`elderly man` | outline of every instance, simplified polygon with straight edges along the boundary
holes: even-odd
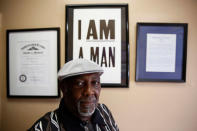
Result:
[[[107,107],[103,104],[98,104],[101,88],[100,81],[100,77],[103,73],[103,69],[96,64],[90,61],[83,59],[77,59],[71,61],[67,63],[63,66],[58,73],[59,86],[63,94],[63,97],[60,103],[59,108],[54,111],[49,112],[39,119],[29,130],[32,131],[119,131],[118,127],[115,122],[111,113]]]

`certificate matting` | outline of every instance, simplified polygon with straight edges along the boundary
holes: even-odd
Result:
[[[42,28],[40,29],[31,29],[11,30],[7,30],[7,87],[8,91],[7,92],[8,97],[59,97],[59,93],[57,79],[57,72],[59,68],[59,54],[58,56],[59,48],[59,34],[60,28]]]
[[[181,82],[185,82],[186,80],[186,68],[187,34],[187,24],[183,23],[138,23],[137,26],[137,39],[136,62],[136,81],[152,81]]]
[[[67,5],[66,8],[66,61],[69,61],[73,59],[79,58],[83,58],[88,59],[93,61],[99,65],[104,69],[104,73],[101,77],[101,81],[102,87],[128,87],[128,27],[128,5]]]

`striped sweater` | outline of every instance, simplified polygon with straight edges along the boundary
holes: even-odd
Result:
[[[46,114],[37,121],[35,123],[28,131],[119,131],[118,127],[115,122],[111,112],[109,110],[106,105],[102,104],[98,104],[98,105],[94,113],[91,118],[91,127],[93,128],[87,128],[89,127],[87,123],[83,121],[82,121],[70,113],[65,107],[63,102],[61,100],[60,107],[54,111],[46,113]]]

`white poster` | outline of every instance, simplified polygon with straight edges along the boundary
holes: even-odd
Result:
[[[73,59],[80,58],[85,58],[94,61],[104,69],[104,73],[101,77],[101,82],[104,83],[112,83],[117,84],[121,83],[121,9],[119,8],[107,9],[100,9],[96,8],[98,9],[76,9],[74,10],[73,19]]]
[[[147,36],[146,61],[146,72],[175,72],[176,50],[176,34],[156,34],[148,33]]]

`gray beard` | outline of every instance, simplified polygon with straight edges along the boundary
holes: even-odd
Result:
[[[88,109],[87,107],[87,112],[82,112],[81,109],[80,105],[81,107],[80,102],[80,100],[77,104],[78,114],[79,112],[80,116],[85,116],[83,117],[91,116],[94,112],[96,107],[95,103],[92,109],[90,106]]]

